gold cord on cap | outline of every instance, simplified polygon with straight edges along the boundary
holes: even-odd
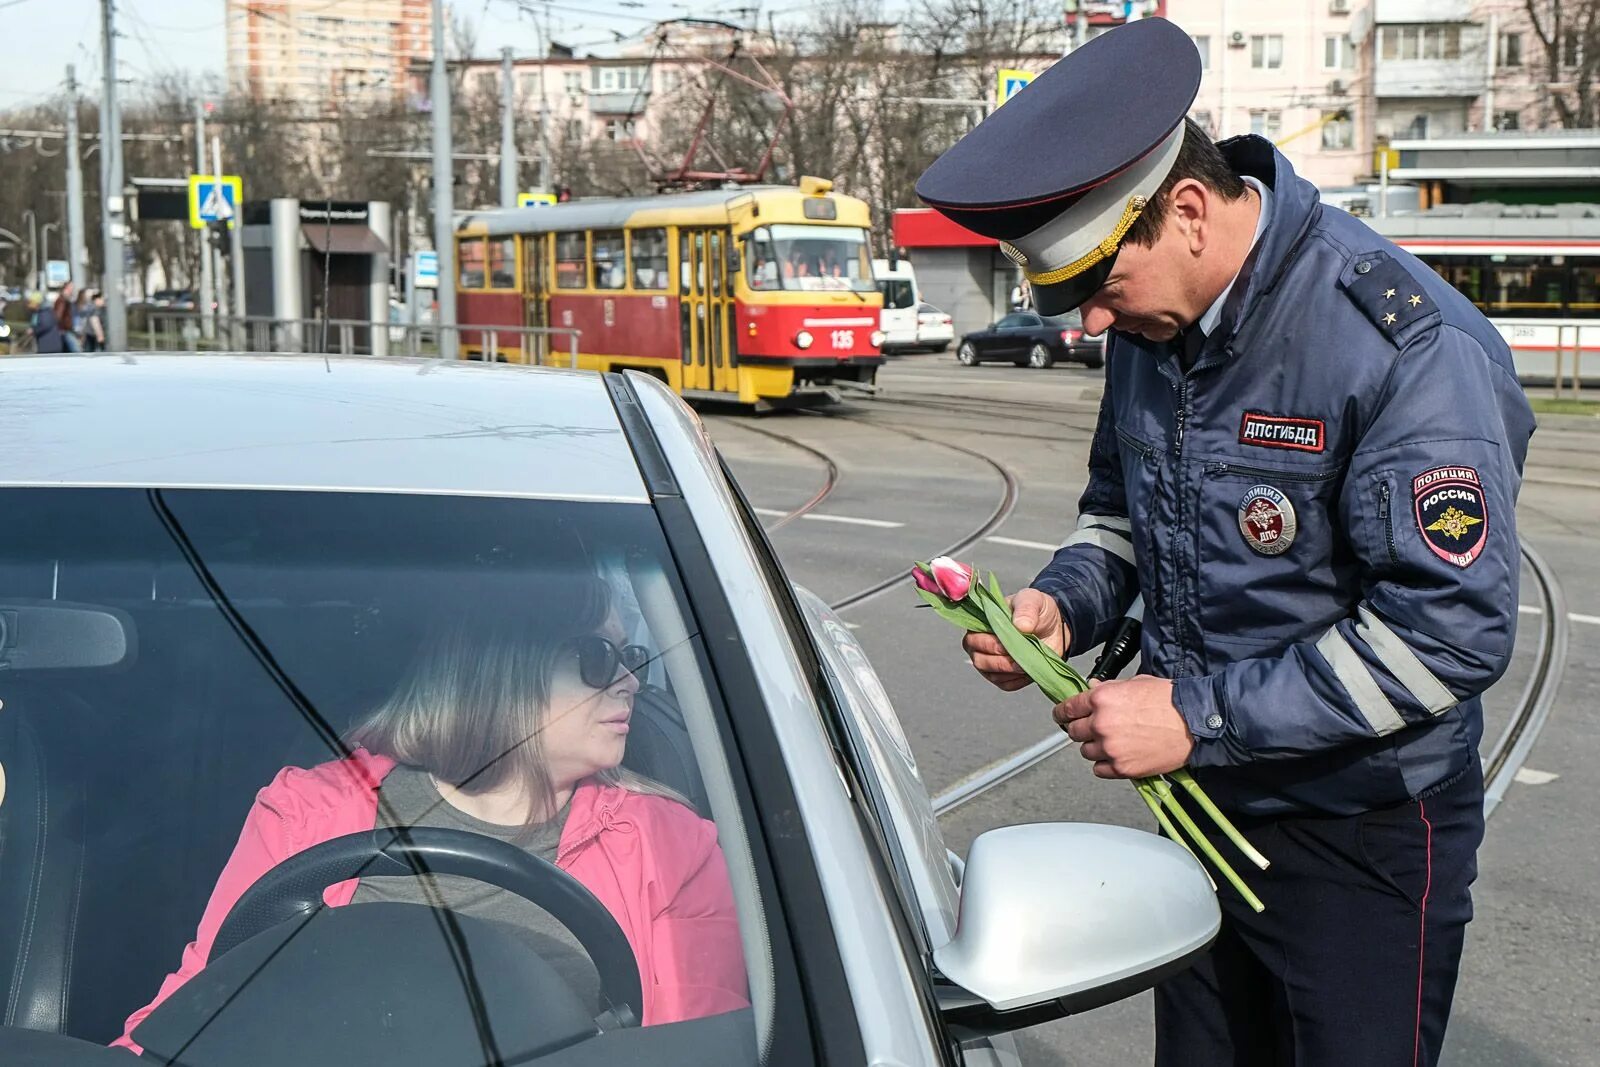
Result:
[[[1053,285],[1067,280],[1080,274],[1114,254],[1129,230],[1148,202],[1146,196],[1136,195],[1129,198],[1123,214],[1111,234],[1080,258],[1064,266],[1044,273],[1024,272],[1030,283],[1038,285]]]

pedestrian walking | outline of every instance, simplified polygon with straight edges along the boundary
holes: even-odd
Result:
[[[85,352],[102,352],[106,350],[105,313],[105,300],[103,292],[98,290],[88,290],[85,295],[88,299],[88,306],[83,318],[83,347]]]
[[[1169,21],[1150,17],[1110,31],[1060,60],[934,163],[917,184],[921,198],[967,228],[992,238],[1023,271],[1040,314],[1080,309],[1086,332],[1109,331],[1106,386],[1075,531],[1012,608],[1017,624],[1072,656],[1105,642],[1138,594],[1145,598],[1141,675],[1099,685],[1053,712],[1102,779],[1155,775],[1185,766],[1272,863],[1249,880],[1267,907],[1258,915],[1223,885],[1224,926],[1207,957],[1156,988],[1157,1065],[1432,1065],[1438,1061],[1458,971],[1483,825],[1480,695],[1504,672],[1513,648],[1520,562],[1514,510],[1533,419],[1502,337],[1472,304],[1426,266],[1319,196],[1267,139],[1245,135],[1216,143],[1185,117],[1200,84],[1201,64],[1191,39]],[[991,636],[965,637],[973,664],[1002,689],[1028,682]]]
[[[75,319],[76,309],[73,298],[75,289],[74,283],[68,281],[62,285],[54,302],[52,310],[59,330],[64,352],[80,353],[82,349],[75,327]]]
[[[65,351],[64,340],[53,308],[44,306],[42,295],[37,291],[29,291],[26,296],[26,304],[29,314],[29,337],[24,339],[24,346],[31,342],[33,351],[40,354],[58,354]]]

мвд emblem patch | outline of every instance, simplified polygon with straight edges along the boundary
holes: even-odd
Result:
[[[1250,548],[1260,554],[1274,556],[1287,551],[1294,541],[1297,531],[1297,517],[1292,503],[1285,494],[1270,485],[1258,484],[1246,490],[1238,505],[1238,526]]]
[[[1423,540],[1437,557],[1464,569],[1481,555],[1487,538],[1488,520],[1486,497],[1477,471],[1469,467],[1438,467],[1420,474],[1413,481],[1414,511]]]

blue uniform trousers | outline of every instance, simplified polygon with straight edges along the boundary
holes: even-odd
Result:
[[[1212,949],[1195,967],[1156,987],[1156,1065],[1168,1067],[1421,1067],[1438,1061],[1456,981],[1483,826],[1483,775],[1477,760],[1455,778],[1400,806],[1344,817],[1277,817],[1238,823],[1242,831],[1272,863],[1268,871],[1258,871],[1216,834],[1212,840],[1267,906],[1258,916],[1227,883],[1219,886],[1224,926]]]

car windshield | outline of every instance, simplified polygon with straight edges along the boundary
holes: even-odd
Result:
[[[800,224],[775,224],[754,230],[748,242],[747,281],[752,289],[765,290],[777,289],[807,291],[846,290],[861,292],[874,292],[878,284],[872,276],[866,231],[847,227]]]
[[[914,297],[913,287],[909,279],[880,279],[877,284],[884,297],[884,308],[892,310],[907,309],[913,307]]]
[[[242,1062],[237,1051],[271,1030],[288,1063],[343,1061],[341,1041],[394,1052],[387,1063],[532,1062],[559,1049],[575,1063],[653,1063],[678,1022],[697,1027],[704,1060],[739,1063],[753,1050],[770,951],[706,656],[652,507],[634,503],[285,491],[9,488],[0,497],[0,855],[0,944],[56,968],[5,964],[0,986],[31,1027],[172,1056],[192,1045],[190,1062]],[[429,848],[418,876],[373,850],[408,840]],[[631,1016],[645,1032],[616,1029]]]

